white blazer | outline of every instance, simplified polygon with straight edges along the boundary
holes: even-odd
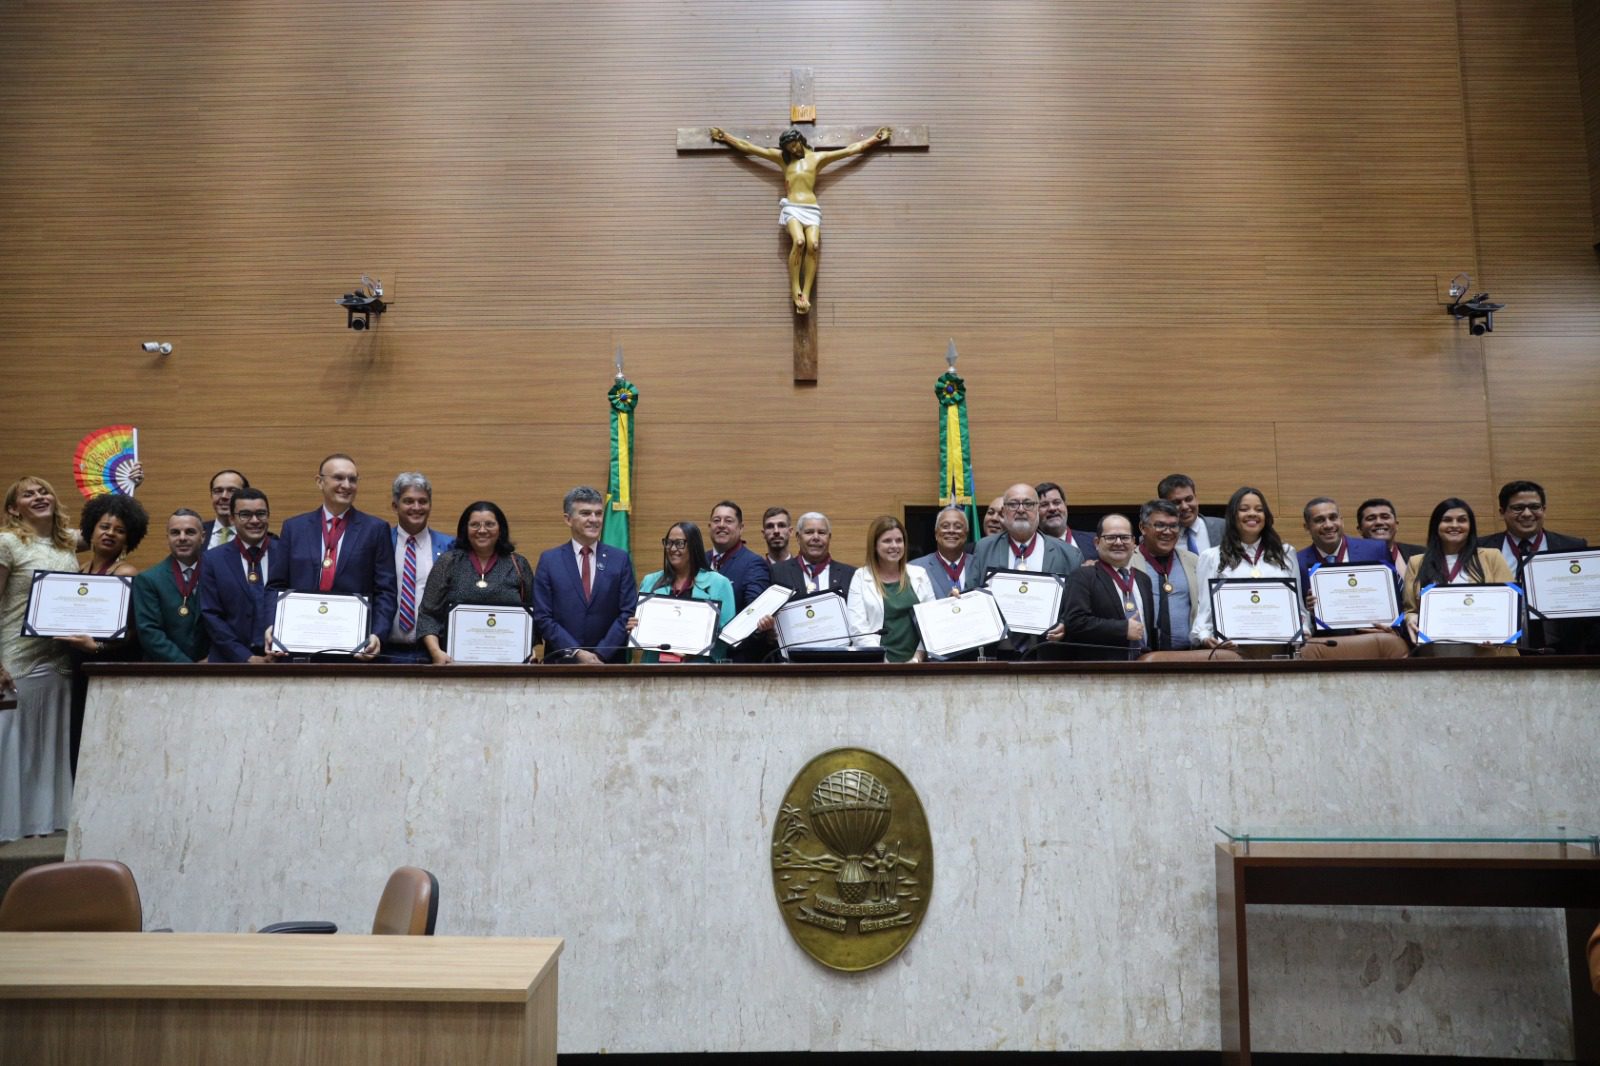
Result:
[[[871,573],[869,564],[858,568],[853,575],[847,597],[847,613],[852,635],[852,647],[871,648],[881,647],[881,630],[884,618],[883,600]],[[905,569],[919,602],[928,602],[938,598],[928,575],[922,567],[906,563]],[[917,651],[923,650],[919,640]]]

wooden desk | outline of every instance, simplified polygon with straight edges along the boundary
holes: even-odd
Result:
[[[553,1066],[556,1060],[557,960],[564,942],[559,939],[280,935],[0,933],[0,1064],[204,1064],[209,1063],[386,1066],[471,1063]]]
[[[1250,904],[1554,908],[1566,911],[1575,1061],[1600,1064],[1600,1000],[1589,987],[1586,941],[1600,917],[1600,859],[1578,847],[1469,845],[1360,845],[1356,844],[1216,845],[1222,1060],[1230,1066],[1249,1066],[1251,1055],[1246,911]]]

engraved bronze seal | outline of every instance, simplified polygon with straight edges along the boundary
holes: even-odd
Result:
[[[860,749],[836,749],[817,756],[798,773],[785,796],[774,829],[772,847],[773,883],[780,910],[794,940],[820,964],[842,971],[861,971],[881,965],[896,956],[916,933],[926,909],[933,882],[933,854],[926,818],[916,792],[898,768],[877,754]]]

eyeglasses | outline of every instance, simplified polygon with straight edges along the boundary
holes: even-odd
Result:
[[[232,512],[232,516],[236,522],[260,520],[264,520],[268,518],[269,514],[267,510],[254,511],[240,510],[236,510]]]
[[[1162,533],[1177,532],[1180,528],[1179,523],[1149,523],[1149,527],[1153,532]]]
[[[1119,534],[1106,535],[1102,534],[1098,539],[1105,542],[1110,543],[1130,542],[1134,539],[1131,535]]]
[[[688,543],[686,539],[673,539],[663,538],[661,543],[664,548],[671,550],[687,549]]]
[[[1017,511],[1032,511],[1038,509],[1039,505],[1037,501],[1021,501],[1007,500],[1004,504],[1005,509]]]
[[[1520,504],[1512,504],[1508,505],[1507,510],[1514,514],[1537,513],[1545,510],[1545,505],[1541,503],[1524,503]]]

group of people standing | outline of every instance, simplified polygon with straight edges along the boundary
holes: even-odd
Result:
[[[1134,659],[1151,652],[1239,653],[1216,629],[1207,588],[1215,578],[1288,577],[1306,594],[1309,570],[1320,563],[1377,562],[1393,571],[1405,622],[1359,634],[1374,656],[1404,656],[1415,642],[1419,591],[1431,584],[1513,582],[1536,553],[1584,549],[1585,540],[1544,530],[1545,490],[1531,481],[1511,481],[1498,494],[1503,531],[1480,537],[1473,509],[1461,498],[1444,499],[1432,510],[1424,545],[1399,540],[1399,514],[1389,499],[1369,498],[1355,510],[1356,537],[1347,534],[1339,504],[1326,496],[1308,501],[1301,516],[1311,544],[1299,551],[1282,540],[1265,493],[1249,486],[1234,491],[1223,517],[1202,516],[1193,479],[1169,475],[1136,516],[1106,515],[1092,534],[1070,528],[1065,492],[1054,482],[1014,484],[989,505],[976,539],[960,505],[937,513],[934,552],[910,560],[905,525],[887,514],[870,522],[860,568],[833,559],[831,523],[825,514],[769,507],[762,518],[763,554],[745,545],[743,509],[726,499],[711,508],[705,532],[692,519],[672,523],[661,536],[661,566],[638,581],[630,554],[601,542],[605,498],[591,487],[574,488],[562,500],[570,538],[532,561],[517,552],[507,516],[492,500],[466,505],[452,535],[431,528],[433,486],[420,472],[401,473],[390,485],[395,524],[354,508],[360,478],[354,459],[338,452],[318,465],[319,508],[287,519],[274,536],[268,497],[237,470],[222,470],[210,481],[212,519],[184,507],[167,518],[168,558],[141,572],[124,560],[148,533],[149,517],[133,496],[109,495],[89,499],[75,528],[48,481],[24,476],[7,490],[0,530],[0,693],[15,691],[16,707],[0,713],[0,841],[64,828],[83,701],[80,663],[89,659],[267,663],[287,657],[272,642],[273,590],[361,594],[369,600],[371,631],[356,660],[450,664],[449,613],[459,604],[529,608],[545,663],[626,663],[641,594],[713,601],[724,625],[774,583],[801,595],[830,591],[844,597],[855,648],[881,648],[889,662],[925,659],[912,611],[917,604],[982,589],[994,569],[1056,574],[1066,581],[1060,618],[1042,637],[1015,636],[982,652],[996,658]],[[130,576],[133,587],[131,625],[123,639],[25,637],[21,631],[33,572],[41,570]],[[1533,623],[1526,627],[1520,650],[1565,653],[1600,651],[1593,622]],[[770,615],[736,648],[718,641],[705,660],[755,662],[781,658]],[[649,650],[643,662],[678,661],[683,657]],[[1306,596],[1306,630],[1313,633],[1314,600]],[[1518,648],[1467,650],[1516,654]]]

